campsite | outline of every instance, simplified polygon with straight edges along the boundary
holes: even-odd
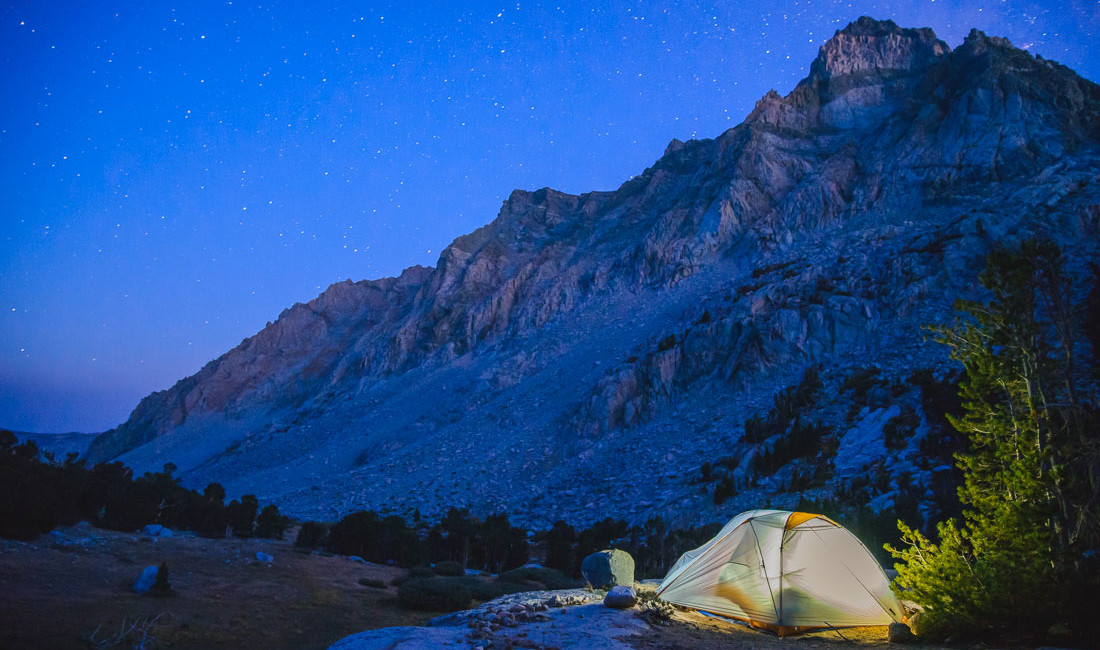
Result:
[[[6,215],[0,265],[0,649],[547,650],[878,648],[1077,650],[1100,642],[1100,291],[1100,1],[635,2],[69,3],[9,2],[0,25],[6,65],[0,130]]]
[[[295,552],[291,534],[287,540],[216,540],[182,534],[153,541],[143,535],[98,529],[85,524],[59,529],[32,542],[0,541],[0,578],[5,586],[6,606],[0,609],[0,647],[75,648],[99,647],[88,641],[94,631],[101,642],[114,636],[123,625],[146,625],[151,648],[200,647],[213,649],[250,647],[320,649],[363,630],[395,626],[423,626],[440,613],[411,611],[400,607],[391,580],[407,572],[402,568],[350,561],[347,557]],[[775,648],[797,642],[801,648],[887,647],[885,626],[823,631],[786,639],[744,625],[685,610],[677,610],[669,625],[646,625],[643,633],[627,638],[623,647],[662,650],[674,648]],[[130,586],[143,567],[166,559],[170,565],[174,595],[162,599],[134,594]],[[604,621],[587,612],[599,610],[623,619],[642,621],[635,611],[606,610],[598,601],[590,605],[562,608],[600,625]],[[551,624],[533,622],[507,631],[527,634],[513,639],[515,648],[536,635],[535,628]],[[563,638],[558,647],[588,647],[583,640]],[[272,556],[271,562],[257,562],[257,551]],[[654,591],[651,583],[640,588]]]

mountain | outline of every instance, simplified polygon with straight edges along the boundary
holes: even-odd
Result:
[[[41,452],[52,454],[57,461],[64,461],[66,456],[71,453],[84,454],[97,434],[79,432],[57,433],[34,433],[17,431],[13,433],[19,443],[34,442]]]
[[[173,462],[188,485],[221,481],[231,495],[251,492],[298,516],[335,517],[359,508],[436,514],[450,505],[508,512],[515,520],[540,527],[560,517],[579,524],[612,515],[638,521],[657,514],[679,522],[715,520],[751,505],[793,503],[800,496],[856,495],[879,508],[906,499],[928,510],[949,487],[951,436],[937,404],[951,390],[945,349],[927,340],[923,325],[951,321],[957,297],[981,297],[977,278],[990,247],[1042,236],[1061,245],[1083,302],[1100,229],[1100,87],[1066,68],[975,30],[953,51],[932,32],[861,17],[823,44],[806,77],[786,97],[769,91],[743,123],[710,140],[672,141],[657,163],[612,192],[514,191],[491,223],[452,242],[434,268],[412,267],[396,278],[334,284],[312,301],[286,309],[275,322],[173,387],[144,398],[126,423],[96,438],[86,456],[93,461],[119,459],[142,471]],[[715,489],[734,496],[716,507]]]

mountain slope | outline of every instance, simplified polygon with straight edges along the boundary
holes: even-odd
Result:
[[[743,123],[712,140],[673,141],[659,161],[615,191],[570,195],[548,189],[513,192],[492,223],[451,243],[434,269],[412,268],[395,279],[334,285],[308,304],[293,306],[270,326],[188,378],[143,400],[126,423],[96,439],[87,455],[92,460],[118,458],[143,470],[173,461],[188,482],[221,481],[231,493],[254,492],[300,515],[333,516],[360,507],[431,513],[450,505],[469,505],[479,512],[501,509],[536,525],[562,516],[579,523],[608,516],[712,519],[712,484],[697,484],[702,463],[726,457],[723,472],[739,494],[722,509],[796,496],[809,466],[818,467],[810,494],[848,488],[872,475],[883,478],[867,494],[889,501],[906,485],[922,495],[934,494],[943,460],[930,457],[921,441],[939,435],[911,376],[943,363],[944,351],[924,341],[920,326],[950,319],[953,298],[975,294],[976,276],[989,247],[1034,236],[1050,237],[1064,247],[1075,277],[1085,278],[1100,226],[1100,88],[1065,68],[975,31],[954,51],[932,34],[862,17],[824,44],[807,77],[786,97],[768,93]],[[753,460],[792,435],[790,427],[761,442],[745,435],[745,419],[769,412],[776,391],[798,382],[811,365],[824,383],[804,415],[822,424],[816,452],[793,462]],[[913,423],[903,446],[884,447],[884,429],[892,417]],[[843,389],[860,372],[874,379],[866,392]],[[865,462],[854,452],[834,458],[836,447],[867,450]]]

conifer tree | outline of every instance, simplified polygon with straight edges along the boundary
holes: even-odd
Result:
[[[1039,634],[1066,616],[1072,591],[1097,587],[1080,581],[1085,552],[1098,542],[1089,524],[1097,517],[1096,481],[1097,437],[1094,414],[1081,402],[1074,336],[1079,326],[1059,250],[1053,244],[1028,242],[1016,250],[991,253],[980,281],[992,296],[988,303],[959,301],[955,307],[967,316],[952,327],[938,329],[940,340],[951,348],[951,357],[963,364],[966,374],[960,393],[965,413],[949,420],[970,441],[968,450],[956,456],[964,480],[958,494],[964,507],[962,519],[939,523],[935,542],[899,521],[903,548],[886,548],[899,560],[897,585],[906,596],[928,607],[922,626],[931,636],[996,628],[1007,634]]]

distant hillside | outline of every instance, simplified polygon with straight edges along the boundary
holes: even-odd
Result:
[[[143,399],[127,422],[94,440],[89,460],[122,459],[141,471],[174,462],[189,485],[221,481],[232,495],[251,491],[298,516],[333,517],[361,508],[434,515],[449,505],[469,505],[477,514],[502,509],[523,525],[544,526],[561,517],[579,525],[611,515],[639,522],[658,514],[681,523],[716,520],[750,506],[838,496],[878,508],[904,502],[927,511],[952,494],[952,438],[943,418],[952,390],[945,350],[927,340],[923,325],[951,320],[956,297],[979,297],[977,278],[989,249],[1034,237],[1054,239],[1065,251],[1079,304],[1095,282],[1090,270],[1100,239],[1100,87],[1064,67],[974,30],[954,51],[931,31],[860,18],[823,45],[807,76],[786,96],[768,92],[743,123],[712,139],[671,142],[662,158],[614,191],[571,195],[549,189],[513,192],[494,221],[446,247],[435,268],[413,267],[396,278],[335,284],[177,384]]]

